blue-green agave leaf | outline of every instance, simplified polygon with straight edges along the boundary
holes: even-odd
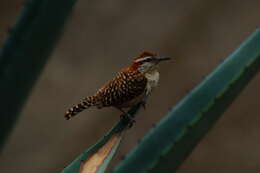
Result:
[[[94,153],[89,156],[86,160],[81,162],[80,170],[79,173],[104,173],[107,167],[115,153],[117,149],[118,148],[122,138],[122,133],[116,133],[101,147]]]
[[[0,102],[2,109],[0,109],[0,114],[2,118],[0,122],[0,149],[1,149],[6,140],[7,137],[18,118],[19,113],[22,107],[25,103],[32,88],[32,87],[47,61],[48,57],[51,53],[58,40],[58,39],[62,32],[64,27],[63,25],[72,10],[74,3],[75,5],[76,0],[27,0],[20,16],[15,26],[10,29],[9,36],[0,52],[0,89],[2,98]]]
[[[258,30],[248,39],[230,56],[211,73],[208,77],[169,112],[167,116],[161,120],[155,128],[150,131],[148,135],[143,138],[142,142],[137,145],[129,155],[118,165],[114,171],[114,173],[125,173],[164,172],[175,172],[180,165],[193,149],[200,140],[216,122],[219,117],[228,107],[257,72],[260,67],[260,29],[256,29]]]
[[[78,173],[80,172],[82,167],[82,163],[86,161],[97,152],[98,152],[100,148],[101,148],[112,140],[110,139],[114,137],[113,136],[123,133],[123,131],[127,129],[129,124],[129,120],[127,119],[121,119],[108,133],[95,144],[88,149],[74,160],[73,162],[63,169],[61,173]],[[113,155],[114,155],[119,145],[121,139],[118,139],[117,143],[116,143],[111,151],[107,156],[105,160],[101,164],[98,170],[96,171],[101,171],[98,173],[104,172],[107,166],[111,160]],[[138,110],[140,109],[141,105],[142,104],[138,104],[134,106],[128,111],[128,114],[134,118]]]

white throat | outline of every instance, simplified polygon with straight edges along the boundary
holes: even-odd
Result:
[[[149,95],[153,89],[154,88],[158,85],[159,77],[159,73],[156,69],[152,71],[151,72],[145,73],[145,77],[146,77],[148,81],[147,82],[146,91],[146,95]]]

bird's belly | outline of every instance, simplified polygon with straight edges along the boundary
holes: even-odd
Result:
[[[145,93],[142,94],[126,102],[119,105],[118,106],[118,107],[123,108],[128,108],[133,106],[137,104],[143,100],[145,96]]]

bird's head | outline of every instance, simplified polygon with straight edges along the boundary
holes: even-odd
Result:
[[[150,52],[148,51],[144,51],[138,56],[134,59],[132,66],[136,68],[139,71],[143,73],[145,73],[149,72],[153,70],[157,67],[158,63],[162,61],[169,60],[172,58],[164,56],[159,56],[155,53]]]

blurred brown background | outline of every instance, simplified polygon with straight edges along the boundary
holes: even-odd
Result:
[[[128,65],[132,58],[144,50],[152,50],[164,55],[175,57],[175,62],[161,64],[161,76],[160,85],[154,92],[149,100],[146,111],[142,110],[137,118],[137,123],[126,135],[112,166],[119,162],[120,157],[134,147],[138,139],[144,136],[149,130],[152,124],[160,120],[167,112],[170,107],[178,102],[190,90],[194,87],[226,57],[230,54],[259,26],[260,20],[259,10],[260,6],[260,0],[239,1],[235,0],[220,0],[216,1],[202,0],[186,0],[162,1],[156,0],[136,1],[119,0],[111,1],[91,0],[87,1],[79,0],[67,25],[64,35],[37,83],[7,144],[0,158],[0,172],[41,173],[56,173],[60,171],[85,149],[96,142],[118,119],[119,112],[112,108],[99,110],[93,109],[87,110],[71,121],[66,121],[63,117],[64,111],[71,105],[78,102],[82,98],[93,93],[105,82],[114,76],[117,71],[123,67]],[[260,121],[259,100],[260,77],[258,74],[210,132],[197,147],[178,172],[183,173],[224,173],[231,172],[242,173],[246,172],[255,173],[260,172]],[[13,25],[22,7],[22,0],[0,0],[0,46],[6,37],[7,28]]]

